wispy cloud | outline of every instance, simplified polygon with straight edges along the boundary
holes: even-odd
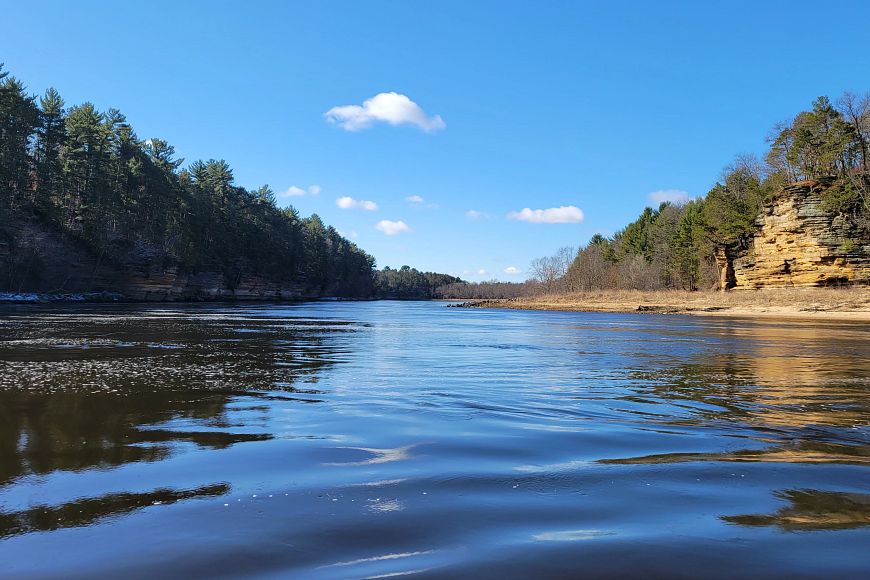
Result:
[[[687,191],[676,189],[668,189],[666,190],[660,190],[652,192],[648,196],[650,201],[659,204],[665,202],[677,204],[684,204],[688,202],[690,197]]]
[[[465,212],[465,218],[472,220],[480,220],[489,219],[490,215],[484,212],[479,211],[474,209],[471,209]]]
[[[348,196],[344,196],[336,199],[336,205],[342,209],[362,209],[368,211],[374,211],[378,209],[378,206],[375,202],[366,200],[357,200]]]
[[[504,273],[511,276],[520,274],[520,270],[516,267],[514,266],[510,266],[504,269]]]
[[[405,200],[406,201],[413,204],[421,204],[425,202],[425,200],[422,196],[416,195],[413,195],[406,197]]]
[[[519,211],[510,212],[507,216],[508,220],[524,221],[534,223],[547,223],[551,224],[562,223],[579,223],[583,221],[584,217],[582,210],[575,206],[560,206],[560,207],[544,209],[535,209],[525,208]]]
[[[389,236],[392,236],[411,231],[409,226],[402,220],[395,221],[387,220],[381,220],[375,225],[375,229]]]
[[[307,187],[307,190],[295,185],[291,185],[286,191],[279,193],[277,197],[281,198],[290,197],[301,197],[307,195],[317,196],[322,190],[321,186],[314,184]]]
[[[440,115],[428,116],[419,105],[405,95],[394,92],[384,92],[364,101],[362,105],[352,105],[336,106],[327,111],[324,116],[328,122],[348,131],[357,131],[371,127],[374,123],[381,122],[394,126],[403,125],[409,125],[414,126],[428,133],[434,133],[447,127]]]

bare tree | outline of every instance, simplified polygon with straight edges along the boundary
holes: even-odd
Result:
[[[561,248],[552,256],[548,256],[534,259],[530,264],[529,269],[534,279],[542,284],[546,288],[547,292],[554,292],[565,288],[565,282],[564,278],[574,260],[576,253],[575,247],[566,246]]]
[[[870,93],[866,93],[859,95],[849,92],[845,92],[837,102],[837,107],[839,111],[854,130],[858,143],[861,154],[862,164],[862,171],[866,173],[870,164],[870,160],[868,160],[868,149],[870,149]]]

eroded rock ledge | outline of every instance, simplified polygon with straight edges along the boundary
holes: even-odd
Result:
[[[746,239],[717,249],[716,258],[720,271],[720,288],[724,290],[785,287],[810,287],[870,284],[870,240],[865,232],[847,216],[831,213],[824,208],[822,194],[835,183],[833,179],[820,179],[795,183],[780,190],[764,207],[755,224],[755,231]]]

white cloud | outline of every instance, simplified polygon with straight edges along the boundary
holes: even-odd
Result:
[[[354,240],[358,238],[358,232],[354,230],[350,230],[352,231],[346,232],[339,231],[339,235],[340,235],[345,238]]]
[[[490,216],[486,213],[474,209],[470,209],[465,214],[466,218],[473,220],[477,220],[488,219]]]
[[[286,191],[277,194],[277,198],[298,197],[308,195],[317,196],[321,191],[321,187],[318,185],[311,185],[306,189],[292,184]]]
[[[288,188],[285,192],[280,195],[283,197],[295,197],[302,196],[306,195],[306,191],[298,186],[293,185]]]
[[[406,201],[410,203],[417,204],[421,204],[425,201],[423,197],[418,195],[413,195],[405,198]]]
[[[336,199],[336,205],[342,209],[362,209],[368,211],[374,211],[378,209],[378,206],[375,202],[366,200],[355,200],[354,198],[347,196]]]
[[[506,216],[510,220],[525,221],[533,223],[579,223],[583,221],[584,217],[583,211],[575,206],[561,206],[557,208],[539,209],[533,210],[529,208],[525,208],[518,212],[511,212]]]
[[[428,117],[421,107],[405,95],[394,92],[384,92],[364,101],[362,105],[349,105],[333,107],[323,115],[328,122],[348,131],[358,131],[370,127],[376,122],[383,122],[394,126],[406,124],[415,126],[425,132],[430,133],[444,129],[446,125],[439,115]]]
[[[484,269],[479,269],[477,273],[480,276],[484,276],[488,275],[488,272]]]
[[[398,234],[411,231],[409,227],[405,222],[400,220],[396,221],[386,220],[381,220],[375,225],[375,229],[380,231],[389,236],[397,235]]]
[[[668,202],[676,204],[684,204],[688,202],[690,197],[687,191],[676,189],[669,189],[665,190],[659,190],[650,193],[648,197],[651,202],[659,204],[664,202]]]
[[[504,269],[504,273],[508,275],[517,275],[521,272],[520,271],[517,267],[513,266],[510,266]]]

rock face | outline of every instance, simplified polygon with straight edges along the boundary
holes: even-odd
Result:
[[[720,288],[724,290],[772,287],[807,287],[870,284],[870,238],[846,216],[832,214],[824,209],[821,195],[834,182],[830,178],[795,183],[782,189],[765,206],[756,220],[754,231],[749,237],[733,244],[719,247],[715,255],[720,272]]]
[[[121,292],[126,299],[134,301],[196,301],[219,300],[294,300],[318,297],[303,286],[271,281],[255,275],[245,274],[239,276],[234,280],[228,280],[226,276],[219,272],[208,272],[190,273],[182,271],[175,265],[165,268],[150,268],[146,274],[139,273],[126,277],[121,286]]]
[[[95,255],[69,235],[46,227],[37,220],[0,216],[0,292],[17,293],[110,295],[115,299],[134,301],[273,300],[293,300],[318,297],[319,293],[303,284],[269,279],[249,273],[228,274],[214,271],[187,272],[162,258],[153,249],[132,247],[118,259],[111,260]]]

